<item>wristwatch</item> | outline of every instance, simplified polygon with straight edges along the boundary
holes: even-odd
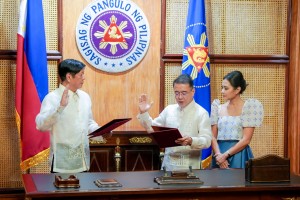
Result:
[[[228,149],[226,152],[228,155],[228,157],[231,157],[231,155]]]

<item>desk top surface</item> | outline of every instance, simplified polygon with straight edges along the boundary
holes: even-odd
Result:
[[[163,176],[164,172],[162,171],[123,172],[111,172],[89,173],[81,173],[75,174],[80,182],[80,188],[56,188],[54,185],[55,175],[60,175],[67,178],[69,174],[23,174],[23,181],[27,197],[28,196],[32,196],[44,194],[53,195],[60,193],[102,193],[107,195],[108,193],[125,194],[132,191],[147,194],[147,192],[165,193],[170,192],[175,193],[183,190],[193,192],[217,192],[218,190],[223,191],[264,191],[289,190],[300,191],[300,176],[291,175],[291,182],[271,183],[250,183],[245,180],[245,174],[243,169],[231,169],[225,170],[216,169],[212,170],[193,170],[194,174],[199,177],[203,184],[183,184],[159,185],[154,181],[154,177],[158,177]],[[115,179],[123,185],[122,187],[110,188],[100,188],[93,182],[98,179],[105,179],[107,178],[111,178]]]

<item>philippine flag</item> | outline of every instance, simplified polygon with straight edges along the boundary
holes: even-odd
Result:
[[[36,129],[35,118],[39,112],[42,100],[48,92],[48,80],[47,59],[45,33],[42,0],[21,0],[18,32],[17,37],[17,55],[16,78],[16,92],[15,96],[16,120],[21,142],[21,169],[26,170],[42,161],[49,156],[49,148],[50,142],[49,133],[41,132]]]

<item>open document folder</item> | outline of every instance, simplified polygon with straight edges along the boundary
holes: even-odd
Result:
[[[180,144],[175,143],[175,140],[179,139],[177,138],[182,138],[182,136],[177,128],[170,128],[166,127],[152,126],[154,132],[150,133],[153,137],[156,142],[160,148],[172,147],[176,146],[180,146]]]
[[[116,128],[127,122],[131,120],[131,118],[124,118],[120,119],[115,119],[102,126],[93,132],[88,135],[89,137],[90,138],[91,138],[103,135],[110,132]]]

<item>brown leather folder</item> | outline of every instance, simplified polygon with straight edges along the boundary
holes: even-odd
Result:
[[[156,142],[160,148],[172,147],[176,146],[180,146],[180,144],[175,143],[175,140],[179,139],[177,138],[182,138],[182,136],[177,128],[170,128],[166,127],[152,126],[154,132],[150,133],[153,137]]]
[[[93,132],[88,135],[89,137],[90,138],[91,138],[103,135],[110,132],[116,128],[127,122],[131,120],[131,118],[124,118],[120,119],[115,119],[102,126]]]

